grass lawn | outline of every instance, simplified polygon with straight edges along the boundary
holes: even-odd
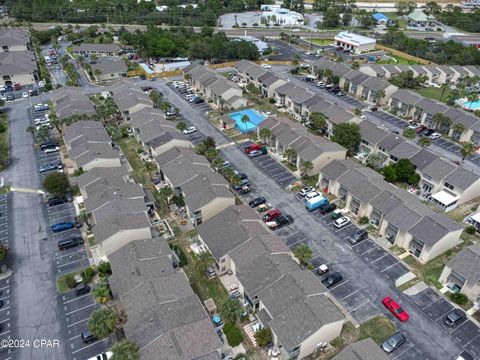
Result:
[[[188,278],[193,289],[196,294],[200,297],[202,301],[212,298],[215,302],[218,307],[222,302],[228,298],[228,294],[226,290],[218,278],[208,280],[204,272],[203,267],[191,260],[188,265],[184,267]]]
[[[430,87],[432,88],[423,88],[416,90],[415,91],[419,93],[421,95],[428,98],[440,101],[445,102],[448,96],[451,92],[452,91],[449,87],[441,88],[436,88]],[[443,95],[442,97],[442,93],[443,91]],[[442,99],[439,98],[441,97]]]
[[[380,316],[373,318],[364,323],[360,325],[360,332],[358,340],[362,340],[370,337],[379,345],[383,342],[396,331],[395,325],[388,319],[384,317]]]
[[[60,293],[65,293],[71,290],[68,286],[66,282],[66,280],[67,276],[71,275],[75,275],[79,274],[84,270],[82,269],[83,270],[79,270],[63,275],[58,277],[56,281],[56,283],[57,291]]]
[[[144,164],[140,158],[137,152],[142,149],[140,145],[133,136],[126,138],[121,138],[118,142],[127,159],[132,167],[134,172],[133,176],[134,180],[138,183],[145,184],[148,177],[148,173],[147,175],[144,168]]]
[[[417,65],[418,63],[418,62],[410,60],[398,56],[388,55],[391,57],[395,59],[396,60],[391,59],[377,62],[379,64],[400,64],[413,65]]]
[[[320,45],[331,45],[333,43],[333,39],[320,39],[312,38],[312,42],[315,44]]]
[[[0,171],[4,170],[8,165],[9,151],[9,138],[8,127],[7,114],[5,113],[0,113],[0,126],[4,127],[4,131],[0,133]]]

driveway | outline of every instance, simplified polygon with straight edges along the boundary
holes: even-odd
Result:
[[[461,347],[452,336],[446,336],[443,330],[411,301],[408,296],[402,293],[392,284],[392,280],[375,269],[369,261],[374,261],[372,257],[365,259],[331,229],[328,225],[306,210],[303,204],[297,200],[295,194],[287,193],[268,175],[260,168],[252,165],[251,160],[236,146],[224,146],[221,151],[229,161],[238,169],[248,175],[250,180],[256,185],[257,191],[256,196],[264,195],[271,204],[294,217],[294,224],[282,229],[277,232],[292,248],[301,243],[309,243],[314,253],[314,261],[317,257],[342,273],[345,281],[349,280],[359,291],[353,294],[354,290],[337,295],[345,302],[350,302],[348,295],[352,294],[352,303],[346,311],[355,312],[355,307],[362,304],[360,297],[364,297],[367,303],[366,307],[371,308],[364,317],[356,315],[361,319],[377,314],[382,314],[390,317],[399,329],[403,331],[413,344],[407,352],[417,356],[416,359],[447,359],[452,358],[460,353]],[[206,136],[213,136],[218,144],[224,144],[228,142],[223,134],[184,102],[177,94],[170,90],[161,82],[157,82],[165,96],[176,106],[180,108],[183,116],[188,119]],[[411,314],[411,320],[404,324],[397,321],[384,308],[380,301],[387,295],[394,297]],[[288,236],[295,238],[289,240]]]

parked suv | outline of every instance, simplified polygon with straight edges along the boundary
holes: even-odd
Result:
[[[465,313],[461,310],[456,308],[456,309],[451,310],[448,314],[444,316],[443,321],[446,325],[453,328],[457,326],[463,322],[467,317]]]
[[[84,295],[89,293],[91,288],[89,287],[91,286],[82,283],[81,284],[77,284],[75,287],[75,295],[78,296]]]
[[[334,204],[328,203],[323,205],[319,208],[319,212],[324,215],[332,212],[336,209],[336,205]]]
[[[58,246],[59,250],[63,250],[80,245],[84,243],[84,241],[82,237],[72,237],[70,238],[69,238],[61,240],[58,241]]]
[[[340,282],[343,278],[343,277],[339,272],[335,272],[328,276],[323,279],[322,282],[325,286],[325,287],[329,288]]]
[[[97,340],[97,338],[88,330],[86,330],[81,333],[82,342],[86,344],[91,343]]]
[[[363,229],[359,229],[353,233],[348,239],[348,241],[352,244],[356,244],[364,240],[368,237],[368,233],[367,230]]]
[[[50,207],[61,205],[66,203],[68,201],[64,198],[60,197],[53,197],[48,199],[47,204]]]

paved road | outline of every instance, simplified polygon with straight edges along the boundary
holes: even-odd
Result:
[[[35,359],[66,359],[64,331],[61,326],[59,298],[56,291],[53,273],[52,243],[48,243],[44,210],[41,195],[25,193],[11,193],[10,241],[14,262],[13,266],[14,274],[11,279],[12,293],[11,302],[11,339],[41,339],[60,340],[60,348],[46,349],[22,348],[14,350],[14,358],[20,360]],[[9,114],[12,163],[7,170],[0,174],[5,179],[5,183],[16,187],[33,188],[40,188],[41,184],[38,174],[38,166],[34,152],[32,134],[25,132],[30,120],[27,114],[26,103],[39,102],[37,98],[25,100],[21,100],[9,104]]]
[[[295,195],[288,193],[258,167],[252,165],[252,161],[235,145],[222,147],[223,155],[239,170],[246,173],[256,186],[258,190],[256,195],[263,195],[276,207],[289,214],[295,218],[295,225],[304,240],[312,247],[316,256],[320,255],[342,273],[346,279],[353,283],[368,303],[369,310],[368,315],[386,314],[385,310],[381,304],[381,299],[387,295],[394,296],[411,315],[411,320],[404,325],[394,320],[398,328],[402,329],[410,340],[408,348],[404,348],[410,355],[402,355],[402,358],[421,359],[450,359],[457,355],[461,349],[460,345],[451,337],[446,334],[438,324],[431,320],[409,297],[398,291],[396,287],[356,252],[346,242],[339,240],[338,235],[324,222],[319,220],[312,214],[307,211],[301,202],[297,200]],[[218,144],[224,144],[229,142],[220,131],[215,128],[204,118],[202,114],[191,107],[179,96],[167,87],[158,82],[156,86],[160,86],[161,90],[172,103],[180,108],[183,115],[205,135],[213,136]],[[281,235],[287,242],[289,238]]]

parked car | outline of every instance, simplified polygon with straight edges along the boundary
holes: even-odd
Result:
[[[40,145],[40,149],[43,150],[47,149],[48,148],[53,148],[58,147],[59,144],[58,143],[53,141],[48,141],[50,142],[45,142]]]
[[[266,69],[271,69],[271,65],[267,64],[261,64],[261,68]]]
[[[302,188],[299,193],[302,197],[303,197],[309,193],[313,192],[315,190],[314,187],[310,186],[309,186]]]
[[[321,275],[320,276],[325,274],[328,273],[329,269],[327,265],[325,264],[321,264],[323,265],[320,265],[316,271],[317,275]]]
[[[56,233],[65,231],[70,230],[76,227],[79,228],[80,226],[80,224],[79,223],[67,222],[60,222],[62,223],[58,223],[51,225],[51,229],[53,233]]]
[[[22,98],[28,98],[29,96],[28,92],[24,91],[23,93],[22,91]]]
[[[348,241],[352,244],[356,244],[368,238],[368,234],[367,230],[363,229],[357,229],[348,239]]]
[[[324,215],[332,212],[336,209],[336,205],[334,204],[328,203],[323,205],[319,208],[319,212]]]
[[[383,305],[397,318],[401,321],[403,322],[408,320],[409,316],[397,302],[390,297],[388,296],[382,300]]]
[[[167,115],[165,116],[175,116],[177,114],[175,109],[171,109],[167,110],[165,114]]]
[[[80,283],[75,286],[75,295],[78,296],[84,295],[89,293],[91,289],[89,285],[87,284]]]
[[[457,308],[453,309],[449,313],[444,316],[443,321],[446,325],[453,328],[464,322],[467,318],[466,314],[461,310]]]
[[[263,146],[262,144],[258,144],[254,143],[246,146],[242,148],[243,151],[248,154],[249,153],[252,151],[257,150],[261,150]]]
[[[35,104],[33,105],[33,109],[36,111],[44,111],[49,110],[49,108],[48,104],[43,104],[39,103],[41,104]]]
[[[15,96],[12,94],[10,93],[6,95],[6,99],[7,101],[11,101],[15,100]]]
[[[191,134],[196,132],[196,128],[192,126],[193,127],[189,127],[183,131],[183,135],[184,134],[186,135]]]
[[[339,272],[335,272],[328,276],[321,280],[323,281],[320,281],[326,286],[324,287],[329,288],[333,286],[343,280],[343,276]]]
[[[204,100],[200,97],[198,97],[196,98],[192,101],[195,105],[196,104],[204,103]]]
[[[260,150],[254,150],[250,152],[249,153],[248,155],[250,158],[254,158],[260,156],[264,154],[264,152]]]
[[[274,210],[269,210],[266,214],[262,216],[262,220],[265,222],[269,222],[274,220],[280,216],[281,216],[281,211],[277,209],[272,209]]]
[[[64,250],[70,248],[75,247],[84,243],[84,241],[82,237],[73,237],[69,238],[61,240],[58,241],[58,246],[59,250]]]
[[[428,136],[428,137],[434,133],[435,133],[435,130],[431,129],[427,129],[423,135],[424,136]]]
[[[436,140],[442,137],[441,136],[439,133],[433,132],[435,133],[433,133],[428,137],[432,140]]]
[[[267,222],[267,226],[275,230],[282,228],[289,225],[293,223],[294,221],[293,217],[291,215],[287,215],[283,216],[284,215],[277,217],[274,221],[270,222]],[[275,225],[271,224],[274,223],[275,223]]]
[[[51,197],[53,198],[49,198],[47,202],[48,207],[52,207],[64,204],[67,202],[65,198],[59,197]]]
[[[42,173],[56,170],[60,170],[63,169],[63,164],[60,162],[56,163],[49,163],[44,165],[40,167],[39,172]]]
[[[50,147],[43,150],[45,154],[54,153],[60,151],[60,147],[58,146],[54,146],[56,147]]]
[[[412,123],[407,127],[410,129],[416,130],[416,129],[420,127],[420,124],[416,123]]]
[[[89,360],[106,360],[110,359],[113,355],[113,353],[109,351],[102,353],[93,357],[88,359]]]
[[[334,226],[338,228],[342,228],[350,223],[350,218],[346,216],[343,216],[334,221]]]
[[[262,204],[266,203],[266,201],[265,197],[257,197],[249,202],[249,206],[253,208],[254,208]]]
[[[391,336],[382,344],[382,348],[385,352],[390,353],[397,349],[406,342],[406,338],[401,332],[397,332]]]
[[[311,199],[315,197],[321,196],[321,194],[315,191],[311,192],[310,192],[305,195],[305,199],[307,200]]]
[[[88,330],[86,330],[81,333],[82,342],[86,344],[91,343],[97,340],[97,338]]]

